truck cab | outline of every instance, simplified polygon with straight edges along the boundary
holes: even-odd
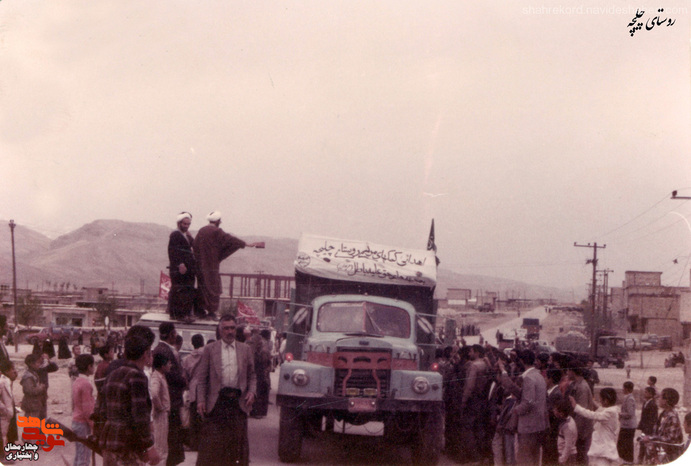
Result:
[[[360,260],[345,262],[352,266],[350,270],[371,270],[369,261],[362,261],[362,256],[379,257],[374,261],[380,269],[378,276],[391,277],[394,269],[382,270],[382,249],[363,244],[322,238],[318,241],[302,238],[296,267],[296,304],[292,306],[286,360],[281,367],[277,392],[277,404],[281,407],[279,434],[279,458],[285,463],[299,460],[303,436],[309,431],[333,430],[335,421],[358,425],[373,421],[384,422],[384,438],[411,444],[414,463],[437,463],[440,452],[443,428],[442,375],[429,367],[435,350],[433,288],[427,279],[421,281],[419,262],[431,260],[436,272],[435,256],[426,252],[418,254],[421,259],[403,259],[396,253],[397,265],[412,265],[398,270],[398,277],[411,275],[418,278],[412,286],[404,277],[401,284],[389,277],[378,283],[370,274],[360,277],[339,273],[339,255],[360,256]],[[324,270],[312,263],[317,251],[331,250]]]
[[[608,336],[599,336],[597,340],[597,360],[602,367],[608,367],[609,364],[613,364],[620,369],[625,367],[625,362],[628,358],[628,352],[626,348],[626,338],[617,336]]]

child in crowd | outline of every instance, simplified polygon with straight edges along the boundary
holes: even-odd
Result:
[[[649,378],[647,380],[647,385],[655,389],[656,389],[656,385],[657,379],[655,376],[649,376]]]
[[[661,393],[658,404],[662,411],[659,416],[653,435],[642,437],[641,441],[647,448],[648,459],[654,457],[655,450],[653,441],[665,442],[662,446],[666,453],[668,462],[676,460],[680,455],[683,447],[677,446],[683,443],[683,435],[681,426],[678,415],[674,409],[679,400],[679,393],[674,388],[664,388]]]
[[[95,372],[94,381],[97,391],[100,392],[105,382],[107,370],[110,363],[114,360],[115,356],[115,348],[107,343],[98,350],[100,357],[101,355],[102,361],[98,365]]]
[[[620,465],[621,463],[617,449],[617,442],[619,427],[619,410],[616,405],[617,397],[616,391],[612,388],[607,387],[600,390],[600,400],[602,406],[595,411],[591,411],[580,406],[573,397],[569,397],[575,413],[594,421],[593,431],[591,445],[588,451],[588,466]]]
[[[626,381],[623,385],[623,398],[619,416],[620,424],[620,428],[617,447],[620,457],[626,462],[633,463],[634,457],[634,438],[637,425],[636,418],[636,403],[633,395],[634,385],[631,381]]]
[[[691,412],[689,412],[685,415],[684,420],[684,430],[687,435],[687,440],[684,448],[685,452],[689,450],[689,445],[691,442]]]
[[[497,438],[496,443],[501,446],[495,454],[500,455],[503,460],[500,464],[511,465],[516,464],[515,446],[515,442],[517,427],[517,415],[513,412],[516,402],[516,397],[509,393],[502,403],[500,412],[497,419],[496,434]]]
[[[569,400],[565,398],[561,398],[556,403],[553,409],[553,414],[560,422],[558,437],[559,464],[568,465],[576,465],[576,452],[577,430],[575,422],[571,416],[573,409]]]
[[[47,393],[49,386],[49,374],[58,371],[59,368],[57,364],[50,359],[54,356],[54,350],[52,355],[46,351],[39,356],[39,366],[36,372],[41,384],[45,385],[46,391],[46,400],[42,410],[39,414],[39,418],[43,419],[47,418]]]
[[[653,435],[658,417],[658,407],[655,400],[656,394],[656,390],[651,386],[646,386],[643,393],[644,402],[642,406],[640,420],[638,424],[637,429],[642,431],[643,435]],[[639,450],[639,455],[638,462],[642,464],[646,463],[646,448],[642,445]]]
[[[47,385],[41,382],[40,377],[38,372],[42,364],[42,355],[33,353],[26,356],[25,361],[27,368],[22,377],[20,382],[24,396],[21,402],[21,407],[24,412],[24,416],[31,417],[41,418],[41,414],[47,411]]]
[[[81,353],[81,347],[78,345],[74,345],[72,349],[72,353],[73,357],[70,360],[68,364],[68,375],[73,383],[79,375],[79,372],[76,365],[76,359]]]
[[[170,399],[166,375],[172,367],[172,363],[164,353],[155,353],[153,360],[153,371],[150,380],[150,389],[153,408],[152,412],[154,436],[154,445],[161,457],[161,462],[166,463],[168,452],[168,421],[170,410]]]
[[[73,383],[72,388],[72,429],[76,435],[86,438],[92,432],[93,424],[90,417],[94,410],[95,400],[93,392],[93,388],[89,379],[90,375],[94,374],[94,357],[90,354],[81,354],[76,357],[75,363],[79,374]],[[91,455],[89,448],[80,443],[75,443],[75,455],[74,466],[89,466]]]
[[[3,375],[0,375],[0,428],[2,433],[3,447],[9,442],[15,442],[17,439],[16,413],[13,392],[13,383],[16,379],[18,375],[13,362],[6,359],[0,366],[0,371]],[[9,432],[12,419],[15,419],[12,436]]]

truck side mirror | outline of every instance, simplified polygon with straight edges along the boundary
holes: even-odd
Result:
[[[419,328],[427,335],[434,334],[434,329],[430,322],[425,318],[420,316],[417,316],[417,323]]]
[[[310,320],[309,318],[310,312],[308,308],[302,307],[296,311],[293,320],[293,328],[294,332],[303,335],[308,333]]]

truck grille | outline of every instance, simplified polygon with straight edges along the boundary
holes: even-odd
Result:
[[[391,357],[390,352],[374,351],[337,351],[334,355],[334,367],[335,371],[334,392],[336,396],[386,398],[390,389]]]
[[[386,398],[389,390],[389,385],[390,371],[386,370],[369,370],[357,369],[353,370],[339,369],[335,373],[335,392],[336,396],[366,397]]]

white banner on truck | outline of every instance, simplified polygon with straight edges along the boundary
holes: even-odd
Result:
[[[436,283],[436,263],[435,252],[431,250],[419,250],[400,248],[360,241],[346,240],[303,234],[299,242],[298,253],[295,263],[296,270],[307,274],[324,278],[372,283],[434,287]]]

